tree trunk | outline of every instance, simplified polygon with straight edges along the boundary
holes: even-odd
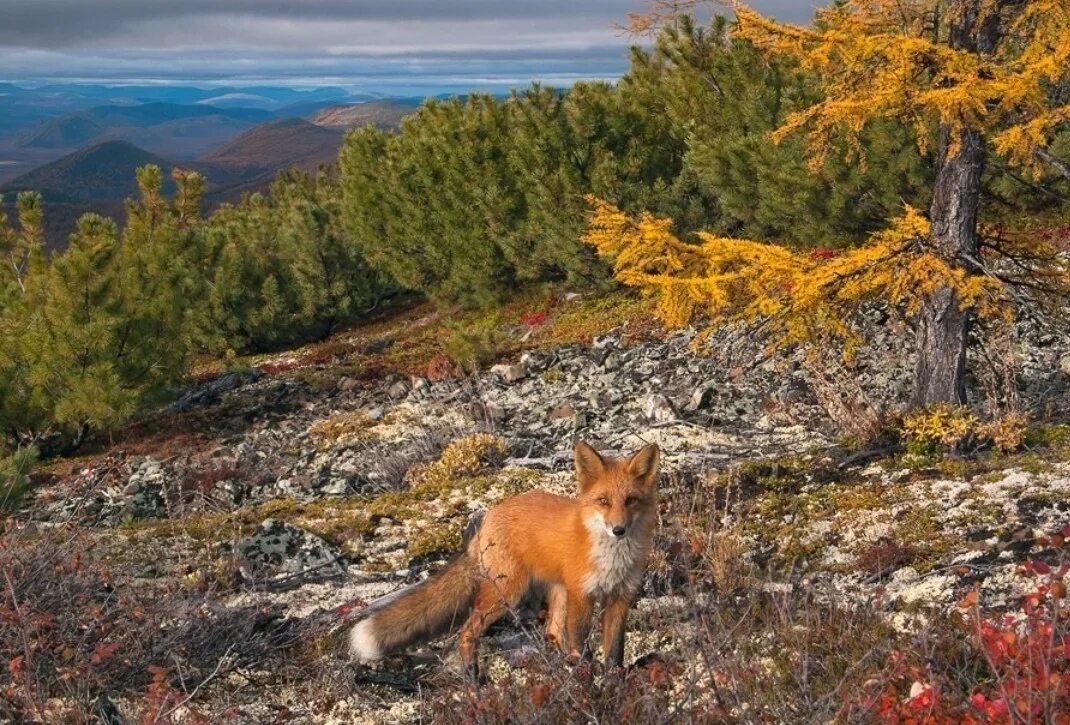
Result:
[[[979,248],[977,219],[986,150],[984,138],[979,130],[967,129],[956,131],[954,139],[948,126],[941,127],[937,173],[930,211],[933,250],[952,266],[978,272]],[[916,321],[918,355],[914,375],[913,408],[943,403],[960,404],[966,402],[965,381],[967,340],[972,316],[971,311],[960,309],[960,300],[952,288],[944,288],[936,292],[923,304]],[[990,12],[983,18],[985,0],[967,0],[966,7],[956,18],[950,31],[951,47],[984,54],[991,53],[999,41],[999,14]]]
[[[977,215],[980,197],[980,182],[985,156],[984,142],[979,133],[971,130],[959,134],[959,148],[954,157],[948,157],[949,142],[945,140],[930,211],[934,251],[954,266],[975,269],[978,256]],[[952,288],[940,289],[923,303],[916,322],[918,355],[915,369],[913,407],[921,407],[942,403],[961,404],[966,402],[965,384],[966,352],[971,315],[970,311],[961,309],[959,297]]]

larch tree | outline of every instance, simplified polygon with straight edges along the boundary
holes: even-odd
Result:
[[[818,11],[810,28],[770,20],[742,3],[734,3],[736,34],[770,58],[788,57],[821,80],[823,96],[790,114],[771,137],[778,142],[795,133],[804,133],[815,169],[843,143],[858,153],[856,163],[865,164],[859,137],[873,122],[889,120],[912,126],[919,145],[935,144],[935,175],[927,219],[912,209],[866,246],[833,260],[818,260],[771,245],[705,236],[702,245],[679,245],[649,218],[628,225],[611,207],[598,206],[589,240],[616,260],[618,276],[661,293],[664,309],[679,311],[697,305],[758,315],[780,315],[788,341],[814,340],[814,328],[832,328],[832,335],[851,337],[843,316],[870,298],[881,297],[906,307],[918,338],[912,406],[965,403],[966,352],[971,326],[980,316],[1008,319],[1014,288],[1028,287],[1038,297],[1057,300],[1070,289],[1065,258],[1040,239],[995,242],[983,234],[979,219],[985,162],[993,152],[1031,173],[1043,165],[1066,166],[1049,149],[1050,140],[1070,119],[1066,90],[1070,77],[1070,4],[1063,0],[843,0]],[[652,13],[632,18],[632,29],[641,32],[669,21],[700,2],[659,2]],[[660,258],[648,245],[660,235]],[[740,282],[748,273],[765,282]]]

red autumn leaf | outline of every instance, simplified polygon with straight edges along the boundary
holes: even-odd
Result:
[[[547,701],[551,693],[551,689],[549,685],[545,683],[532,687],[531,696],[532,704],[537,708],[541,708]]]
[[[8,668],[12,675],[16,676],[22,672],[24,665],[24,655],[19,655],[8,661]]]
[[[1033,569],[1032,570],[1040,574],[1047,574],[1051,573],[1051,567],[1043,561],[1034,560],[1029,562],[1029,566]]]
[[[117,643],[112,643],[98,642],[90,656],[90,661],[94,664],[101,664],[112,658],[121,646]]]
[[[521,323],[530,327],[536,327],[544,325],[548,318],[546,311],[529,311],[522,314],[520,318]]]

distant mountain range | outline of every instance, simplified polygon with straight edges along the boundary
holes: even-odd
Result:
[[[205,202],[207,211],[223,202],[237,201],[243,193],[264,189],[280,171],[294,167],[309,171],[335,161],[344,138],[344,129],[370,123],[384,128],[397,126],[403,117],[415,109],[416,102],[375,101],[320,109],[312,114],[313,121],[297,118],[253,122],[273,115],[261,109],[223,109],[208,105],[156,102],[134,106],[102,106],[64,116],[36,127],[19,139],[19,148],[40,153],[83,143],[89,144],[0,184],[0,192],[9,204],[20,190],[40,191],[45,201],[46,234],[50,248],[63,247],[77,217],[89,210],[121,218],[124,199],[138,195],[134,170],[149,163],[160,166],[167,179],[176,167],[199,171],[209,179]],[[192,158],[190,151],[226,134],[227,138]],[[196,140],[182,138],[183,128]],[[145,146],[130,139],[147,139]]]
[[[323,127],[302,119],[288,119],[262,124],[242,134],[201,158],[200,163],[209,169],[218,169],[228,174],[246,177],[275,172],[283,168],[295,166],[308,170],[316,168],[320,164],[334,162],[344,137],[343,132],[337,129]]]
[[[206,87],[179,85],[114,85],[73,83],[38,85],[24,85],[12,83],[0,83],[0,150],[10,145],[11,136],[22,135],[38,124],[103,106],[137,106],[145,104],[204,105],[229,109],[251,109],[270,112],[277,117],[304,116],[326,106],[376,99],[374,95],[351,92],[341,87],[321,87],[306,89],[271,86],[224,86]]]
[[[263,122],[293,118],[311,119],[318,111],[334,106],[346,106],[364,101],[377,102],[384,99],[338,87],[294,88],[271,86],[226,86],[204,87],[176,85],[112,85],[69,83],[32,86],[0,82],[0,187],[32,169],[83,148],[114,140],[126,141],[165,158],[191,162]],[[416,105],[418,100],[401,100],[401,104]]]
[[[155,102],[134,106],[102,106],[66,115],[43,122],[29,131],[18,143],[22,148],[67,149],[100,143],[110,140],[123,140],[152,151],[184,159],[195,158],[258,124],[273,118],[273,113],[261,109],[241,108],[226,109],[202,104],[183,105],[170,103]]]

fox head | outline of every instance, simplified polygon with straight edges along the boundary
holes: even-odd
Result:
[[[587,522],[602,524],[605,535],[612,539],[622,539],[641,526],[652,523],[655,510],[655,490],[660,452],[656,445],[648,445],[629,458],[617,459],[603,457],[587,443],[581,442],[575,447],[575,465],[578,484],[578,498],[587,510],[584,515]]]

